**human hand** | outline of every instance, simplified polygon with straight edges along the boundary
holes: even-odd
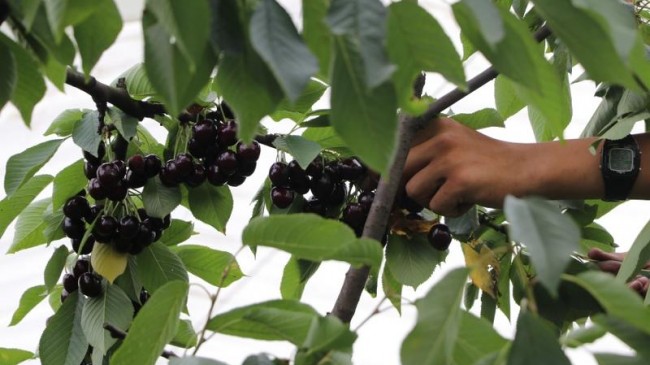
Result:
[[[593,248],[588,253],[589,258],[595,261],[595,264],[603,271],[613,274],[617,274],[627,253],[612,253],[606,252],[597,248]],[[627,284],[631,289],[639,293],[640,295],[645,296],[650,286],[650,279],[642,275],[637,275],[634,279]],[[644,267],[644,269],[650,269],[650,261]]]

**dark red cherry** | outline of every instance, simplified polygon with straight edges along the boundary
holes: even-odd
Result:
[[[86,189],[91,197],[97,201],[100,200],[106,199],[107,195],[107,192],[97,178],[93,178],[89,180],[89,181]]]
[[[452,240],[451,233],[447,225],[443,224],[434,224],[429,231],[427,237],[430,243],[434,249],[441,251],[447,250]]]
[[[94,163],[87,160],[84,164],[84,174],[88,180],[96,177],[97,171],[99,164]]]
[[[207,175],[206,170],[203,165],[195,164],[193,167],[192,173],[185,179],[185,183],[191,187],[197,187],[201,185],[206,179]]]
[[[68,199],[63,208],[63,212],[65,216],[73,219],[80,220],[87,215],[90,211],[90,206],[86,198],[81,196],[75,196],[69,199]]]
[[[222,173],[221,169],[216,165],[209,165],[206,172],[208,182],[215,186],[221,186],[226,183],[228,179],[228,175]]]
[[[127,184],[129,184],[124,180],[120,180],[116,185],[109,189],[108,190],[107,194],[107,198],[112,201],[117,202],[125,199],[128,193],[128,188]]]
[[[100,165],[97,170],[96,176],[99,181],[104,189],[109,189],[118,184],[121,179],[119,168],[109,161]]]
[[[217,133],[217,141],[220,146],[231,146],[237,143],[237,124],[233,121],[229,121],[219,127]]]
[[[351,181],[355,181],[363,176],[365,172],[365,168],[358,159],[353,157],[351,158],[347,158],[343,160],[338,165],[339,174],[343,180]]]
[[[303,207],[303,212],[308,213],[313,213],[321,216],[325,216],[327,210],[326,206],[323,202],[316,198],[311,198],[311,199],[307,201]]]
[[[367,213],[365,209],[358,203],[349,203],[345,208],[342,215],[342,221],[354,229],[362,228],[365,223],[367,217]]]
[[[137,234],[139,230],[140,222],[135,216],[127,215],[122,217],[119,221],[119,225],[118,229],[119,237],[126,240],[130,240],[134,238]]]
[[[107,243],[116,235],[119,224],[115,218],[111,216],[103,216],[98,219],[94,227],[93,233],[97,240],[103,243]]]
[[[88,272],[81,275],[78,280],[78,286],[81,293],[89,297],[95,297],[99,296],[102,292],[101,278],[93,273]]]
[[[259,158],[261,150],[259,143],[253,140],[251,144],[245,144],[241,142],[237,143],[236,152],[237,150],[237,157],[239,161],[252,162],[256,162]]]
[[[83,155],[86,160],[86,161],[91,162],[97,165],[101,164],[102,161],[105,155],[105,145],[103,141],[99,143],[99,145],[97,153],[97,156],[92,155],[90,152],[84,150]]]
[[[130,157],[127,162],[127,165],[130,171],[134,172],[140,175],[145,175],[146,168],[145,167],[145,158],[141,154],[137,154]]]
[[[228,119],[233,119],[236,117],[235,116],[232,110],[229,106],[225,101],[222,101],[220,105],[221,114],[223,118]]]
[[[239,186],[245,182],[246,178],[247,177],[235,173],[228,178],[227,183],[230,186],[234,187]]]
[[[148,178],[151,178],[157,175],[160,171],[162,167],[162,162],[158,156],[153,154],[148,154],[150,155],[145,156],[145,173]]]
[[[125,162],[121,160],[116,160],[112,161],[113,166],[114,165],[118,172],[118,177],[119,175],[120,179],[124,177],[126,175],[126,171],[127,171]]]
[[[316,159],[311,162],[308,166],[306,170],[306,172],[309,176],[313,178],[317,178],[320,177],[323,172],[323,165],[322,158],[318,157]]]
[[[331,194],[327,200],[328,205],[337,206],[342,204],[345,202],[347,195],[347,189],[345,183],[340,182],[335,184]]]
[[[193,172],[194,166],[193,159],[191,155],[186,153],[183,153],[176,156],[174,160],[179,176],[179,180],[182,180],[189,176]]]
[[[74,275],[70,273],[66,273],[63,277],[62,283],[64,288],[68,293],[72,293],[78,289],[78,278]]]
[[[83,274],[87,272],[90,272],[91,266],[90,261],[87,259],[81,258],[76,261],[76,262],[73,268],[73,272],[74,276],[78,278]]]
[[[362,205],[364,209],[369,210],[371,206],[373,201],[374,201],[375,193],[371,192],[363,192],[359,195],[358,199],[358,203]]]
[[[295,174],[290,177],[289,182],[289,187],[299,194],[306,194],[310,189],[310,184],[311,182],[309,176],[305,173],[301,174]]]
[[[217,129],[215,125],[209,120],[204,120],[197,123],[192,127],[193,138],[203,145],[207,145],[211,143],[214,143],[217,135]]]
[[[195,138],[191,138],[188,142],[188,151],[193,157],[197,158],[201,158],[206,156],[207,145],[200,142]],[[216,141],[211,142],[216,144]]]
[[[238,163],[236,155],[233,151],[228,150],[221,152],[218,156],[216,161],[216,165],[220,168],[221,172],[229,176],[235,173],[236,169],[237,169]]]
[[[252,175],[254,172],[256,168],[256,162],[242,162],[240,161],[237,168],[236,174],[247,177]]]
[[[286,208],[290,206],[294,199],[295,194],[293,190],[286,188],[276,186],[271,189],[271,199],[274,205],[282,209]]]
[[[147,178],[145,174],[138,173],[132,170],[131,170],[127,172],[124,181],[126,181],[127,188],[131,188],[136,189],[142,187],[146,184],[147,180]]]
[[[65,217],[63,221],[62,228],[67,237],[74,239],[81,239],[85,232],[85,225],[83,221],[75,219],[69,217]]]
[[[133,244],[133,240],[129,239],[125,239],[118,236],[114,238],[112,242],[111,242],[113,247],[117,252],[124,253],[128,253],[131,251]]]
[[[79,254],[82,255],[86,255],[91,253],[94,247],[95,241],[95,237],[91,234],[90,234],[87,239],[85,244],[84,245],[82,250],[80,251],[82,239],[71,239],[72,246],[74,251]]]
[[[334,184],[331,179],[329,174],[325,173],[319,177],[311,180],[310,188],[314,196],[319,199],[323,201],[327,201],[332,193],[334,188]]]
[[[289,172],[287,164],[280,162],[275,162],[270,166],[269,173],[269,178],[273,186],[285,186],[285,187],[289,185]]]
[[[91,224],[103,209],[103,205],[93,205],[90,209],[89,214],[84,217],[85,221],[89,224]]]

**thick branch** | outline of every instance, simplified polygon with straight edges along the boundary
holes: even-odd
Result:
[[[414,135],[430,121],[435,118],[443,111],[495,78],[499,73],[491,67],[470,80],[466,91],[455,89],[432,103],[423,115],[413,118],[400,115],[398,138],[398,143],[393,157],[393,161],[387,173],[381,177],[375,198],[371,207],[364,229],[363,236],[381,241],[386,231],[388,219],[392,208],[393,202],[399,188],[402,173]],[[356,268],[351,267],[347,273],[343,284],[331,314],[337,317],[344,322],[349,323],[354,315],[369,274],[369,267]],[[550,34],[549,28],[544,26],[535,33],[535,39],[540,42],[547,38]]]
[[[102,83],[98,81],[92,76],[87,80],[83,74],[68,68],[66,75],[66,84],[81,90],[93,97],[93,100],[97,101],[107,102],[117,107],[127,114],[141,120],[147,117],[151,118],[157,115],[165,114],[165,110],[162,104],[153,103],[132,99],[125,89],[113,87]]]

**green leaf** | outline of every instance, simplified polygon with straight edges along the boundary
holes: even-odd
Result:
[[[311,162],[319,155],[322,150],[321,146],[317,143],[309,140],[301,136],[291,135],[287,135],[285,136],[280,136],[274,139],[273,144],[278,150],[286,152],[293,156],[302,168],[306,169]]]
[[[225,186],[221,187],[216,187],[209,184],[203,184],[196,188],[189,189],[188,200],[189,204],[189,208],[195,218],[213,227],[218,231],[225,234],[226,232],[226,225],[232,212],[233,206],[233,199],[229,188]]]
[[[387,12],[380,0],[332,0],[327,17],[327,22],[332,33],[338,36],[344,36],[359,45],[360,55],[363,61],[363,65],[360,69],[360,74],[356,76],[362,83],[364,89],[373,89],[387,81],[395,70],[395,66],[390,63],[385,49],[386,35],[386,24]]]
[[[273,361],[267,354],[261,353],[262,354],[252,355],[248,356],[244,361],[242,365],[278,365],[277,362]]]
[[[386,264],[395,280],[401,284],[411,286],[415,288],[427,280],[432,274],[435,268],[444,261],[449,251],[438,251],[433,248],[424,235],[417,235],[410,238],[398,235],[389,235],[386,251]]]
[[[381,245],[375,241],[367,239],[357,239],[352,229],[340,222],[320,217],[316,215],[299,213],[288,215],[274,215],[267,217],[259,217],[252,219],[243,232],[242,237],[243,243],[252,247],[261,246],[274,247],[290,253],[299,258],[315,261],[332,260],[338,260],[356,264],[367,265],[377,269],[381,261],[382,255]]]
[[[83,72],[88,76],[105,50],[111,46],[115,41],[122,28],[122,18],[114,1],[110,0],[100,0],[93,4],[95,11],[87,18],[74,26],[74,34],[82,61]]]
[[[87,179],[84,174],[84,163],[83,159],[81,159],[64,168],[54,177],[53,184],[52,202],[54,210],[57,210],[63,206],[68,199],[72,197],[85,187]]]
[[[96,157],[98,156],[98,151],[102,138],[99,132],[99,117],[97,111],[91,111],[84,114],[81,121],[75,124],[72,134],[72,137],[75,144],[92,155]]]
[[[438,72],[448,80],[463,88],[466,87],[465,75],[461,60],[453,44],[446,34],[441,26],[431,14],[414,2],[395,2],[390,5],[387,22],[388,22],[387,48],[390,59],[398,66],[393,78],[401,106],[406,106],[411,103],[413,94],[412,89],[413,82],[421,71]]]
[[[307,85],[305,89],[295,102],[291,102],[286,98],[281,101],[271,116],[272,119],[276,121],[286,118],[290,119],[297,123],[301,122],[306,118],[308,113],[312,110],[312,106],[319,100],[320,100],[328,86],[320,82],[312,79]]]
[[[38,352],[42,365],[77,365],[81,363],[87,351],[88,344],[81,328],[81,319],[85,298],[77,292],[72,292],[62,304],[55,314],[50,318],[45,329],[40,338]]]
[[[179,281],[173,281],[166,284],[154,293],[140,310],[132,323],[126,338],[111,359],[111,364],[117,365],[143,364],[141,365],[155,364],[165,345],[173,338],[178,326],[178,318],[186,300],[189,286],[187,282]]]
[[[177,331],[174,337],[169,344],[176,346],[189,349],[197,345],[198,337],[195,331],[190,320],[185,319],[179,321]]]
[[[382,277],[382,288],[385,295],[400,314],[401,314],[402,290],[403,286],[394,276],[387,265],[385,265],[383,270]]]
[[[26,150],[14,155],[9,158],[6,165],[4,187],[8,197],[12,196],[19,188],[35,175],[35,174],[43,165],[49,161],[64,140],[65,139],[58,139],[44,142],[26,149]]]
[[[146,5],[149,12],[145,12],[142,23],[145,43],[145,59],[144,63],[148,78],[162,100],[169,114],[175,117],[195,99],[208,82],[216,62],[215,56],[207,40],[178,38],[174,33],[186,32],[180,28],[187,28],[187,37],[192,33],[202,34],[209,31],[209,14],[207,9],[201,14],[203,6],[207,7],[207,1],[196,2],[195,6],[184,6],[178,2],[166,0],[156,0],[147,3],[165,3],[166,7]],[[196,15],[195,20],[183,19],[183,25],[179,24],[173,34],[169,32],[170,22],[178,21],[180,17],[186,17]],[[158,19],[154,14],[159,10],[166,14],[158,14]],[[171,20],[167,17],[177,17]],[[169,11],[173,8],[173,14]],[[189,53],[190,58],[186,57]]]
[[[334,46],[335,51],[332,71],[331,112],[330,119],[333,127],[339,136],[345,141],[349,148],[374,170],[380,173],[385,172],[391,160],[393,151],[396,143],[397,121],[396,110],[397,104],[395,91],[390,83],[384,83],[369,91],[366,89],[363,79],[363,67],[357,46],[348,39],[340,37],[335,37]]]
[[[568,365],[572,365],[560,347],[553,329],[549,324],[527,311],[522,311],[517,322],[516,334],[512,344],[510,352],[508,356],[508,365],[545,365],[549,364]]]
[[[50,292],[48,296],[47,294],[48,302],[49,306],[51,307],[53,311],[58,311],[62,304],[61,301],[61,295],[63,290],[63,286],[61,284],[57,284]]]
[[[34,308],[46,297],[48,293],[48,289],[43,285],[39,285],[27,289],[22,295],[19,301],[19,304],[13,315],[9,326],[13,326],[17,324]]]
[[[212,18],[210,31],[210,40],[216,55],[222,52],[228,54],[240,55],[243,51],[244,46],[245,32],[239,16],[240,12],[238,2],[234,2],[225,0],[214,0],[210,2]]]
[[[34,354],[28,351],[19,349],[11,348],[0,348],[0,363],[7,365],[15,365],[23,362],[32,358],[34,358]]]
[[[44,280],[45,286],[48,292],[56,285],[65,265],[67,257],[69,252],[66,246],[62,245],[57,248],[53,253],[50,259],[46,265],[44,272]]]
[[[137,270],[138,275],[144,287],[151,293],[153,293],[170,281],[180,281],[189,282],[187,271],[183,263],[179,257],[167,247],[158,242],[156,242],[144,249],[142,253],[136,256]]]
[[[0,62],[3,66],[0,70],[0,111],[11,98],[16,87],[18,76],[18,72],[15,57],[7,45],[0,41]]]
[[[238,124],[238,137],[247,142],[251,141],[257,133],[260,120],[274,111],[283,97],[283,92],[273,75],[264,62],[254,51],[247,47],[244,54],[240,55],[226,54],[219,64],[219,69],[215,81],[216,92],[223,96],[235,114]]]
[[[289,299],[300,300],[307,282],[319,268],[320,263],[311,261],[298,259],[294,257],[291,257],[285,266],[283,272],[282,280],[280,286],[280,291],[283,299]]]
[[[216,316],[208,321],[206,328],[219,333],[241,337],[273,341],[288,341],[296,345],[302,344],[308,333],[312,319],[317,317],[318,313],[310,306],[293,300],[273,300],[237,308]]]
[[[44,134],[46,136],[50,135],[55,134],[61,137],[66,137],[72,135],[75,126],[77,122],[81,121],[84,115],[91,111],[87,109],[67,109],[60,113],[50,124],[48,128]]]
[[[640,358],[636,356],[631,356],[609,353],[594,353],[593,355],[599,365],[643,365],[647,364],[647,359]]]
[[[67,25],[72,25],[81,22],[89,16],[95,11],[94,5],[82,1],[68,0],[49,0],[44,2],[48,20],[56,44],[59,44],[64,34],[64,30]]]
[[[465,311],[461,311],[461,321],[457,339],[453,353],[453,363],[456,365],[474,365],[487,354],[498,351],[504,347],[507,343],[505,339],[499,335],[489,322],[477,317],[470,313]]]
[[[204,246],[194,245],[183,245],[175,248],[174,251],[182,261],[188,271],[209,283],[218,287],[226,287],[243,277],[243,274],[236,259],[231,253],[212,249]]]
[[[122,111],[116,108],[108,108],[108,115],[115,126],[121,135],[128,141],[132,139],[136,135],[137,127],[139,122],[137,118],[128,115]]]
[[[607,332],[612,334],[636,351],[637,355],[646,359],[650,359],[650,351],[646,345],[650,339],[650,334],[643,332],[620,320],[604,315],[592,316],[593,321]]]
[[[170,359],[169,364],[172,365],[228,365],[223,362],[208,358],[194,357],[195,356],[189,357],[174,357]]]
[[[528,104],[538,109],[548,123],[547,127],[553,136],[561,136],[564,129],[570,120],[571,114],[571,106],[569,101],[565,96],[562,81],[549,62],[545,59],[541,48],[535,43],[526,25],[509,12],[499,8],[489,0],[464,0],[453,5],[454,14],[463,32],[493,65],[498,72],[517,83],[517,94]],[[487,33],[482,28],[482,22],[497,23],[500,16],[504,32],[497,37],[495,32]]]
[[[115,280],[113,284],[119,286],[132,301],[137,303],[142,304],[140,300],[140,294],[143,287],[138,276],[137,271],[137,265],[135,257],[133,255],[128,258],[127,262],[127,266],[124,272],[119,276]]]
[[[129,298],[118,285],[107,285],[100,296],[88,299],[85,303],[81,320],[81,325],[84,333],[90,345],[95,349],[105,354],[118,341],[103,327],[107,322],[119,329],[127,330],[133,318],[133,307]]]
[[[194,234],[194,223],[177,219],[172,219],[171,222],[170,227],[164,230],[162,235],[158,242],[166,246],[174,246],[187,240]]]
[[[504,211],[507,219],[510,223],[510,238],[518,242],[524,243],[528,249],[539,280],[549,291],[553,296],[557,292],[557,288],[560,282],[560,277],[570,260],[571,253],[579,248],[580,234],[580,229],[571,218],[563,214],[551,203],[538,198],[531,198],[519,199],[512,196],[507,196],[504,205]]]
[[[647,63],[644,50],[636,30],[636,25],[632,13],[623,3],[590,1],[590,0],[557,3],[551,0],[532,0],[537,12],[544,17],[553,32],[571,51],[574,56],[583,66],[591,78],[597,81],[603,81],[621,85],[634,89],[639,89],[630,69],[633,63],[640,61]],[[598,57],[593,57],[594,52],[598,52]],[[645,73],[649,65],[644,65]]]
[[[643,268],[648,260],[650,260],[650,221],[648,221],[636,238],[630,249],[625,257],[617,275],[617,279],[621,282],[627,282]]]
[[[158,177],[152,179],[148,179],[143,189],[142,196],[144,207],[149,215],[153,217],[163,218],[170,213],[181,203],[182,197],[181,190],[177,187],[168,187],[162,184],[162,183]]]
[[[12,244],[6,253],[15,253],[19,251],[37,246],[46,243],[46,239],[44,235],[43,231],[47,224],[43,219],[46,210],[51,203],[51,199],[47,198],[34,202],[24,209],[18,218],[15,228],[15,232]]]
[[[497,110],[503,119],[507,119],[518,112],[526,106],[525,102],[520,97],[518,94],[514,83],[504,76],[498,76],[495,80],[494,88],[495,102]]]
[[[303,28],[302,35],[307,45],[318,60],[320,70],[319,75],[322,79],[326,79],[329,70],[330,60],[330,53],[331,35],[328,27],[325,21],[329,4],[329,0],[302,0],[303,24]]]
[[[596,299],[609,315],[615,318],[622,320],[646,333],[650,334],[650,312],[647,311],[640,296],[636,293],[627,288],[625,284],[621,283],[614,277],[604,272],[588,271],[575,276],[564,275],[564,280],[577,284],[585,289]]]
[[[149,80],[143,63],[138,63],[130,68],[119,76],[111,85],[115,87],[120,79],[123,78],[125,82],[128,94],[133,98],[139,100],[156,95],[156,91]]]
[[[46,89],[45,83],[42,76],[38,71],[38,64],[32,55],[20,46],[3,35],[0,35],[0,42],[4,42],[9,48],[14,58],[16,74],[15,85],[11,98],[12,102],[20,112],[24,122],[28,127],[31,123],[31,118],[33,109],[36,103],[41,100],[45,93]],[[0,109],[3,107],[0,101]]]
[[[336,132],[332,127],[317,127],[312,128],[308,128],[303,132],[302,137],[308,140],[316,142],[324,149],[336,149],[347,148],[346,144]]]
[[[496,110],[491,108],[485,108],[469,114],[454,114],[453,119],[471,128],[476,130],[484,128],[493,127],[505,127],[503,118],[500,113]]]
[[[583,345],[587,344],[592,343],[601,338],[607,333],[607,330],[597,325],[592,325],[577,328],[569,330],[561,339],[562,345],[573,348],[577,348]]]
[[[467,279],[467,269],[461,268],[450,272],[435,285],[431,289],[423,298],[417,300],[416,305],[418,312],[418,318],[415,326],[402,343],[400,354],[402,365],[421,365],[448,364],[452,361],[454,346],[457,341],[462,316],[460,306],[464,285]]]
[[[337,318],[333,316],[325,316],[312,319],[310,328],[306,338],[300,349],[305,351],[307,355],[323,351],[339,350],[346,351],[351,349],[353,344],[357,337],[357,334],[351,331],[348,325],[344,324]]]
[[[310,79],[318,70],[317,60],[304,43],[298,33],[288,13],[274,0],[261,0],[256,8],[250,20],[250,35],[252,46],[267,64],[275,76],[290,101],[296,101],[308,83]]]
[[[32,201],[43,189],[49,185],[53,178],[49,175],[39,175],[30,179],[10,196],[6,197],[0,201],[0,236],[1,238],[7,228],[13,221]]]

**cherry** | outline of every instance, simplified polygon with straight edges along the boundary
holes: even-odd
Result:
[[[84,158],[89,162],[91,162],[97,165],[101,164],[103,157],[104,159],[105,153],[105,145],[103,141],[102,140],[99,145],[97,153],[97,156],[92,155],[90,152],[84,150],[83,153]]]
[[[74,276],[78,278],[79,277],[83,274],[87,272],[90,272],[91,265],[89,260],[81,258],[77,260],[73,268],[73,272]]]
[[[357,199],[359,204],[360,204],[367,210],[369,210],[371,206],[373,201],[374,201],[375,193],[371,192],[362,192]]]
[[[237,156],[240,161],[251,162],[256,162],[259,158],[261,150],[259,143],[253,140],[251,144],[245,144],[242,142],[237,143],[236,149],[237,153]]]
[[[206,169],[202,166],[204,165],[196,164],[193,167],[192,173],[185,179],[185,183],[191,187],[198,187],[206,180],[207,174]]]
[[[162,230],[158,230],[153,230],[153,237],[152,242],[156,242],[157,241],[161,238],[162,234]]]
[[[92,234],[88,236],[88,237],[85,244],[84,245],[82,250],[80,251],[82,239],[71,239],[72,246],[74,251],[79,254],[82,255],[86,255],[91,253],[94,247],[95,242],[95,238]]]
[[[118,226],[119,237],[126,240],[130,240],[136,237],[139,230],[140,223],[138,219],[134,216],[130,215],[127,215],[122,217],[119,221],[119,228]]]
[[[126,184],[128,188],[134,188],[134,189],[142,187],[146,184],[147,180],[147,176],[143,173],[139,173],[133,170],[129,170],[131,171],[128,171],[125,177]]]
[[[93,178],[88,181],[87,188],[86,188],[90,196],[97,201],[100,200],[106,199],[107,195],[107,192],[97,178]]]
[[[109,200],[117,202],[122,200],[125,199],[128,193],[128,187],[127,184],[129,183],[123,180],[119,180],[118,183],[107,191],[107,197]]]
[[[319,177],[311,180],[310,188],[314,196],[319,199],[325,201],[330,197],[334,188],[334,184],[329,174],[324,173]]]
[[[358,159],[353,157],[342,160],[338,167],[339,173],[342,179],[349,181],[355,181],[363,176],[365,168]]]
[[[163,219],[149,216],[142,221],[142,224],[147,225],[152,231],[155,230],[162,230],[164,227],[164,223]]]
[[[256,162],[248,162],[244,161],[244,162],[240,161],[237,168],[236,174],[247,177],[252,175],[254,172],[256,168]]]
[[[335,184],[332,192],[327,200],[328,205],[337,206],[344,203],[346,199],[347,193],[347,189],[344,183],[340,182],[336,184]]]
[[[372,191],[377,189],[379,180],[379,176],[373,173],[368,173],[358,182],[358,186],[360,190],[365,192],[368,191]]]
[[[274,205],[282,209],[286,208],[290,206],[294,199],[294,191],[286,188],[276,186],[271,189],[271,199]]]
[[[318,159],[313,160],[308,166],[306,170],[307,175],[311,176],[313,178],[317,178],[321,176],[323,172],[323,166],[322,159],[316,158]]]
[[[321,216],[325,216],[326,212],[326,206],[323,202],[316,198],[311,198],[311,199],[307,201],[303,207],[303,212],[308,213],[313,213]]]
[[[63,208],[63,212],[65,216],[73,219],[80,220],[88,214],[90,213],[90,206],[86,198],[78,195],[67,200]]]
[[[222,173],[221,169],[216,165],[210,165],[207,169],[206,176],[207,174],[207,179],[209,183],[215,186],[220,186],[224,185],[227,181],[228,177],[226,174]]]
[[[153,154],[148,154],[150,155],[145,156],[145,175],[149,178],[151,178],[157,175],[160,171],[162,167],[162,162],[158,156]]]
[[[171,225],[171,216],[172,215],[168,214],[162,219],[162,229],[166,229],[170,227]]]
[[[227,183],[230,186],[234,187],[239,186],[245,182],[246,178],[247,177],[235,173],[228,178]]]
[[[114,237],[117,232],[119,225],[117,221],[114,217],[105,215],[99,218],[94,227],[93,233],[97,239],[104,243],[108,242]]]
[[[126,172],[126,164],[121,160],[115,160],[111,162],[114,165],[118,172],[120,178],[122,178],[125,176]]]
[[[234,119],[235,117],[233,112],[229,106],[225,101],[222,101],[220,105],[220,108],[222,112],[222,116],[227,119]]]
[[[130,170],[140,175],[145,175],[145,158],[141,154],[137,154],[132,156],[127,160],[127,165]]]
[[[129,239],[125,239],[120,237],[116,237],[112,242],[113,248],[118,252],[123,253],[127,253],[131,251],[133,245],[133,241]]]
[[[302,174],[295,174],[290,177],[289,182],[289,186],[295,191],[300,194],[306,194],[310,189],[310,179],[307,174],[303,172]]]
[[[217,129],[213,123],[209,120],[204,120],[197,123],[192,127],[193,138],[197,140],[200,144],[206,145],[214,142],[217,136]]]
[[[139,217],[141,221],[149,217],[149,216],[145,209],[144,208],[140,208],[137,210],[138,214],[138,218]]]
[[[139,228],[139,231],[134,241],[136,242],[134,246],[142,246],[142,250],[149,245],[154,242],[154,234],[151,228],[147,225],[141,224]]]
[[[93,205],[88,213],[84,218],[87,223],[91,224],[103,209],[103,206],[99,205]]]
[[[337,162],[333,161],[329,163],[324,167],[324,173],[329,175],[332,181],[332,182],[336,183],[341,181],[341,178],[339,166]]]
[[[116,185],[121,179],[119,167],[109,162],[107,162],[100,165],[97,170],[96,175],[103,188],[107,189],[112,187]]]
[[[236,170],[238,165],[237,156],[233,151],[228,150],[221,152],[218,156],[216,161],[216,165],[220,168],[221,172],[227,175],[232,175]]]
[[[78,288],[78,279],[72,274],[68,273],[63,276],[63,281],[62,279],[64,289],[69,293],[76,291]]]
[[[436,224],[431,227],[428,233],[427,237],[430,243],[434,249],[441,251],[447,250],[452,240],[451,233],[447,225],[443,224]]]
[[[193,136],[188,142],[187,146],[188,148],[189,153],[196,158],[201,158],[206,156],[207,145],[200,142],[195,138]]]
[[[182,180],[180,172],[175,161],[173,160],[168,160],[165,165],[160,171],[159,177],[164,186],[172,187],[177,186]]]
[[[142,288],[139,296],[140,304],[144,305],[148,300],[150,298],[150,294],[149,293],[146,289]]]
[[[93,273],[87,272],[79,276],[78,282],[78,286],[81,293],[89,297],[95,297],[99,296],[102,292],[101,278]]]
[[[97,171],[97,170],[99,166],[100,165],[93,162],[87,161],[84,164],[84,174],[88,180],[96,177]]]
[[[219,127],[217,131],[217,141],[220,146],[231,146],[237,143],[237,124],[233,121],[229,121]]]
[[[365,223],[367,216],[365,209],[358,203],[349,203],[344,209],[342,217],[343,222],[355,230],[362,229]]]
[[[176,156],[174,160],[179,176],[179,180],[183,180],[191,174],[192,174],[194,168],[194,164],[193,159],[191,155],[186,153],[184,153]]]
[[[85,225],[82,220],[73,219],[69,217],[64,217],[62,228],[67,237],[74,239],[81,239],[85,232]]]
[[[289,172],[288,167],[285,163],[281,162],[275,162],[270,166],[269,173],[269,178],[273,186],[287,186],[289,182]]]

